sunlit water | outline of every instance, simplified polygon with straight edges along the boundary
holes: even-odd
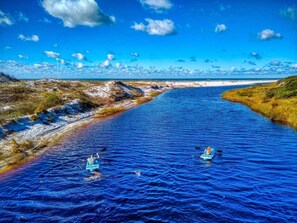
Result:
[[[99,123],[92,124],[85,128],[77,130],[39,158],[8,174],[0,176],[0,221],[7,222],[41,222],[133,222],[138,221],[181,222],[296,222],[297,212],[297,133],[290,128],[273,123],[241,105],[222,100],[220,94],[230,88],[199,88],[173,90],[162,95],[151,102]],[[83,180],[90,175],[85,169],[84,159],[92,152],[100,151],[103,145],[109,149],[101,154],[101,172],[105,175],[102,179],[89,182]],[[196,150],[195,146],[205,147],[209,145],[222,150],[222,157],[217,156],[212,162],[203,161],[199,157],[203,150]]]

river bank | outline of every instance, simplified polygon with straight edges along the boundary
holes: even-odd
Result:
[[[207,87],[222,86],[248,85],[258,83],[267,83],[272,81],[260,81],[191,81],[177,82],[171,81],[161,82],[153,81],[121,82],[111,81],[98,84],[84,85],[83,91],[88,97],[88,103],[100,100],[101,105],[86,104],[85,98],[75,99],[65,104],[44,110],[36,114],[19,117],[0,126],[0,173],[6,172],[38,156],[72,130],[88,124],[89,123],[102,120],[115,114],[132,108],[151,100],[158,95],[166,91],[177,88]],[[55,89],[59,85],[72,86],[71,82],[53,80],[47,81],[43,80],[42,84],[46,83],[47,88],[49,81]],[[31,81],[27,81],[30,86],[41,86]],[[76,81],[74,87],[82,84]],[[2,109],[9,107],[9,105],[2,105]]]
[[[222,98],[234,102],[240,103],[246,105],[254,111],[266,117],[275,122],[287,125],[297,130],[297,76],[292,76],[287,78],[282,79],[274,83],[267,85],[258,85],[246,88],[240,89],[231,90],[222,94]]]

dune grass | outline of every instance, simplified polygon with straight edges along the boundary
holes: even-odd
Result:
[[[108,107],[104,108],[100,109],[100,110],[97,114],[100,116],[98,117],[103,117],[112,115],[118,113],[122,112],[126,110],[124,107]]]
[[[141,97],[136,99],[136,104],[139,105],[146,103],[152,100],[152,97]]]
[[[88,107],[95,107],[99,104],[103,104],[93,100],[82,92],[91,85],[87,83],[75,81],[32,81],[31,85],[24,81],[21,81],[16,83],[10,83],[0,84],[0,124],[2,124],[9,120],[12,120],[25,115],[32,115],[37,114],[49,108],[61,105],[74,99],[78,98],[82,100],[82,104]],[[4,106],[7,109],[3,109]]]
[[[238,89],[231,90],[222,94],[222,98],[231,101],[241,103],[249,107],[253,110],[272,120],[273,121],[291,126],[297,130],[297,76],[293,76],[281,80],[275,83],[270,84],[266,85],[258,85],[246,88]]]
[[[158,91],[154,91],[150,93],[150,97],[155,97],[161,94],[163,92]]]

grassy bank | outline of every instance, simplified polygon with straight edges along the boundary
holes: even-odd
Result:
[[[278,81],[278,82],[266,85],[258,85],[246,88],[238,89],[231,90],[222,94],[222,98],[230,101],[235,102],[241,103],[251,108],[251,109],[276,122],[291,126],[297,130],[297,76],[293,76]]]
[[[76,81],[68,82],[64,81],[46,80],[42,80],[40,81],[22,81],[15,83],[8,83],[0,85],[0,108],[0,124],[3,124],[5,121],[10,120],[26,115],[32,115],[37,114],[46,110],[53,107],[62,105],[74,99],[79,99],[83,102],[90,105],[100,105],[100,102],[98,102],[85,95],[83,91],[89,88],[91,84]],[[2,109],[5,107],[7,109]]]

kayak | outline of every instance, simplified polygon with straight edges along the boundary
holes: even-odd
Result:
[[[99,161],[97,160],[95,160],[93,165],[90,165],[88,161],[86,163],[86,170],[88,170],[92,172],[93,171],[97,169],[99,169]]]
[[[208,155],[207,153],[206,155],[206,150],[205,148],[204,152],[200,157],[205,160],[212,160],[214,157],[216,152],[214,148],[211,147],[211,149],[212,153]]]

